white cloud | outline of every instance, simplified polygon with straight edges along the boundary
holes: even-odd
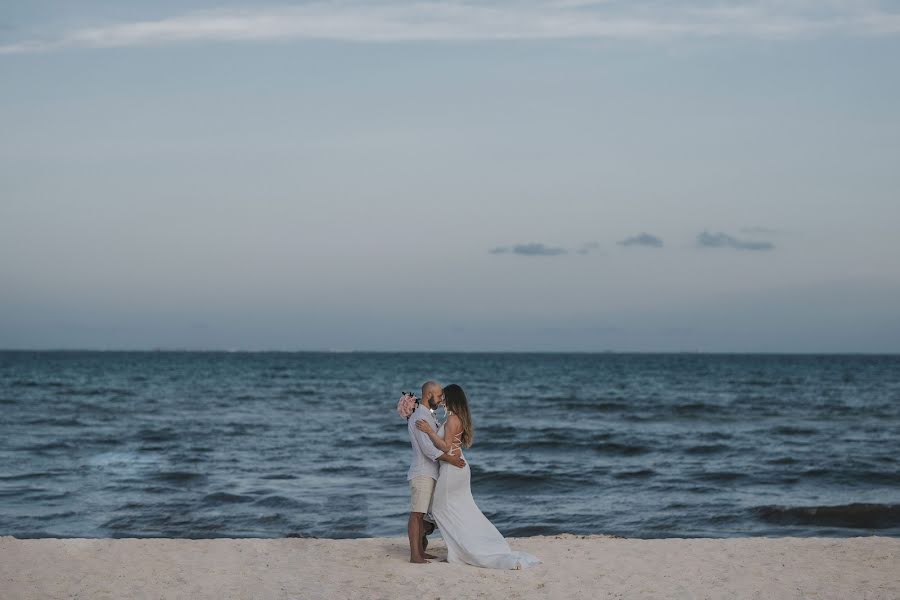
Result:
[[[196,12],[156,20],[134,21],[74,29],[43,39],[30,39],[0,45],[0,54],[38,52],[70,47],[103,48],[150,46],[184,42],[221,41],[324,40],[355,42],[379,42],[578,39],[661,39],[683,37],[720,37],[733,36],[783,38],[831,34],[880,35],[900,33],[900,14],[884,10],[878,2],[862,0],[853,2],[793,0],[778,2],[763,0],[710,4],[701,0],[674,2],[643,0],[533,0],[529,2],[458,2],[451,0],[439,0],[431,2],[320,2],[294,6]]]

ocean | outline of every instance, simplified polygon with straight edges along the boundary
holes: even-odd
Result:
[[[402,390],[416,390],[427,379],[460,384],[468,394],[475,430],[474,446],[466,451],[475,501],[505,536],[525,536],[569,532],[646,538],[760,536],[900,536],[900,356],[850,355],[570,354],[130,352],[40,352],[0,351],[0,534],[21,537],[173,537],[180,538],[308,536],[338,538],[405,535],[408,506],[407,470],[411,453],[405,422],[394,410]]]

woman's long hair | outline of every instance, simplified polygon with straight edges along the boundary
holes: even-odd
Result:
[[[459,385],[452,384],[444,388],[445,402],[446,408],[460,419],[462,427],[461,445],[467,448],[471,447],[474,436],[474,431],[471,419],[467,398],[463,390]]]

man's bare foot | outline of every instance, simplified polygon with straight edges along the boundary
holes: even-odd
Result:
[[[424,558],[426,557],[411,557],[410,562],[419,564],[423,563],[427,563],[430,562]]]
[[[438,557],[428,553],[424,553],[424,558],[429,559],[434,559]]]

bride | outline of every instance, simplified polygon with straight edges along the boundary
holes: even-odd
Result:
[[[478,508],[473,499],[470,488],[471,471],[467,460],[463,468],[449,468],[446,462],[440,463],[440,472],[434,492],[431,511],[448,549],[448,563],[465,563],[480,567],[500,569],[521,569],[539,564],[540,560],[525,552],[513,551],[500,533]],[[436,433],[425,420],[416,421],[416,427],[427,433],[437,447],[448,454],[462,456],[462,447],[471,447],[473,437],[473,430],[466,395],[460,386],[454,384],[444,388],[445,404],[449,417]]]

